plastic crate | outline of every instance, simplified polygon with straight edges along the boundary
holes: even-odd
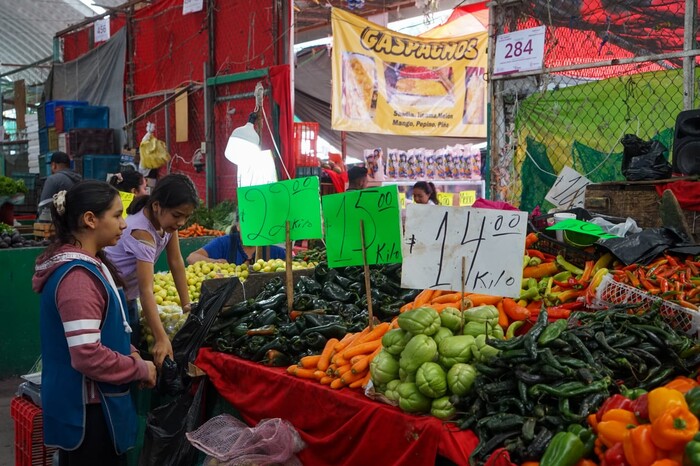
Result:
[[[64,106],[56,109],[55,118],[55,127],[58,132],[67,132],[72,129],[81,128],[109,128],[109,107],[103,106]]]
[[[48,128],[43,128],[39,130],[39,141],[40,153],[44,154],[49,152]]]
[[[319,165],[319,161],[317,155],[317,144],[320,125],[314,122],[302,122],[298,123],[294,123],[294,131],[293,135],[294,145],[294,158],[298,167],[314,167]]]
[[[107,174],[119,172],[120,166],[121,154],[116,154],[106,155],[100,154],[98,155],[92,154],[83,156],[74,160],[75,164],[75,171],[81,174],[84,179],[94,179],[106,182]]]
[[[89,102],[85,101],[56,100],[45,102],[43,106],[44,113],[43,122],[41,116],[39,117],[40,127],[50,127],[55,126],[55,114],[56,108],[61,107],[70,106],[74,107],[81,106],[87,106]]]
[[[14,422],[15,438],[15,466],[50,466],[52,463],[52,458],[56,449],[44,446],[43,437],[43,423],[42,410],[31,402],[21,397],[17,397],[12,399],[10,406],[11,416]]]
[[[547,214],[531,218],[528,223],[528,231],[537,233],[539,238],[532,248],[551,255],[561,255],[569,262],[581,268],[585,267],[586,261],[593,260],[597,260],[602,254],[593,246],[587,251],[557,240],[555,237],[555,231],[549,230],[545,230],[548,225],[548,220],[554,216],[554,214]],[[561,212],[575,213],[578,220],[590,220],[591,216],[585,209],[579,208],[575,208]]]
[[[38,201],[40,195],[39,186],[39,174],[25,173],[14,173],[10,176],[16,180],[22,180],[27,188],[27,192],[23,203],[15,206],[15,212],[20,213],[36,212]]]
[[[97,128],[91,129],[82,128],[70,130],[68,134],[69,155],[74,158],[89,154],[115,154],[114,129],[101,129]]]
[[[659,312],[663,319],[674,329],[696,337],[700,330],[700,312],[673,303],[626,284],[615,281],[612,275],[608,274],[602,280],[596,291],[593,307],[600,308],[605,308],[610,305],[629,304],[639,304],[637,310],[648,311],[656,306],[660,306]]]

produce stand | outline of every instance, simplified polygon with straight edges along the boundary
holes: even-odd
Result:
[[[292,377],[286,374],[284,368],[271,368],[205,348],[200,351],[196,365],[205,371],[219,394],[229,402],[249,425],[254,425],[264,418],[279,417],[290,421],[300,434],[307,447],[298,454],[303,465],[412,464],[434,464],[437,457],[443,457],[457,464],[464,464],[478,440],[470,430],[461,431],[431,416],[413,416],[402,412],[397,408],[371,400],[358,391],[352,390],[334,391],[313,382]]]

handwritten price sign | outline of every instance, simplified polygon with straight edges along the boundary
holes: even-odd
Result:
[[[404,193],[398,193],[399,202],[401,210],[406,208],[406,194]]]
[[[133,193],[120,191],[119,193],[123,206],[123,213],[122,215],[125,219],[127,216],[127,209],[132,202],[135,196]]]
[[[459,205],[463,207],[464,206],[471,206],[476,200],[476,191],[472,190],[462,191],[459,194]]]
[[[517,297],[520,293],[522,274],[522,259],[527,223],[527,214],[522,212],[412,204],[408,206],[403,245],[402,288],[426,288],[461,291],[462,274],[461,258],[466,257],[465,281],[464,286],[467,291],[499,296]]]
[[[585,190],[587,185],[591,184],[590,180],[566,165],[559,174],[557,179],[552,187],[545,197],[546,200],[558,207],[563,207],[567,208],[576,207],[583,207],[585,199]]]
[[[390,186],[353,191],[341,194],[323,196],[323,213],[326,232],[326,242],[328,262],[331,267],[363,265],[360,222],[364,223],[365,238],[368,264],[400,263],[402,259],[401,252],[401,235],[399,199],[396,186]]]
[[[437,193],[438,203],[439,205],[444,206],[451,206],[453,205],[453,201],[454,195],[451,193]]]
[[[244,245],[255,246],[264,246],[285,242],[285,222],[290,221],[290,240],[322,238],[319,185],[319,177],[306,177],[262,185],[238,188],[238,196],[242,241]]]

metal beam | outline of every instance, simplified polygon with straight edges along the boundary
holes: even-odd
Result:
[[[188,85],[177,92],[166,98],[161,102],[153,107],[125,124],[123,128],[125,130],[131,127],[139,121],[154,113],[164,107],[168,104],[173,101],[182,94],[191,91],[192,85]]]
[[[0,63],[0,65],[5,66],[18,66],[18,68],[14,70],[0,74],[0,78],[4,77],[21,72],[25,70],[30,69],[47,62],[51,61],[54,57],[50,56],[41,59],[32,63],[25,65],[19,65],[3,63]]]
[[[71,32],[75,30],[80,29],[93,23],[116,12],[125,10],[130,7],[136,5],[140,3],[151,3],[151,0],[131,0],[115,8],[110,10],[109,10],[104,13],[88,18],[87,19],[76,24],[59,31],[55,35],[55,37],[60,37]]]
[[[233,83],[255,79],[268,76],[269,72],[268,68],[262,68],[243,72],[209,78],[205,81],[207,86],[216,86]]]
[[[696,32],[695,23],[697,15],[697,0],[685,0],[685,7],[684,36],[684,51],[692,51],[696,46]],[[694,108],[695,87],[695,61],[694,57],[686,56],[683,60],[684,104],[684,110],[689,110]]]

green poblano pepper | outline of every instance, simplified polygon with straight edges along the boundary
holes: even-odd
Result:
[[[400,329],[393,329],[387,332],[382,338],[382,345],[384,349],[394,356],[399,356],[412,337],[412,335],[408,332],[399,328]]]
[[[385,384],[399,377],[399,365],[397,360],[390,353],[385,350],[381,350],[374,358],[370,364],[370,370],[371,378],[374,384]]]
[[[448,369],[457,363],[465,363],[470,361],[472,356],[472,348],[474,345],[474,337],[469,335],[459,335],[445,338],[438,344],[439,361],[443,367]]]
[[[429,307],[421,307],[405,312],[398,317],[398,323],[400,328],[415,335],[419,334],[428,335],[432,335],[437,332],[441,325],[441,318],[437,311]]]
[[[389,382],[386,386],[384,391],[384,395],[389,399],[393,401],[399,401],[398,387],[402,383],[398,378]]]
[[[688,405],[689,410],[696,416],[700,416],[700,387],[695,387],[687,391],[685,395],[685,399]]]
[[[450,368],[447,374],[447,382],[450,392],[459,396],[463,396],[470,392],[478,373],[472,365],[461,363],[457,363]]]
[[[585,449],[585,445],[579,436],[571,432],[559,432],[551,440],[540,462],[540,466],[574,466],[583,456]]]
[[[460,310],[456,308],[450,307],[446,307],[440,314],[441,325],[451,330],[453,333],[458,332],[461,326],[462,314]]]
[[[433,400],[432,401],[430,413],[435,417],[442,420],[448,420],[452,418],[456,415],[456,409],[450,401],[450,396],[444,396]]]
[[[437,356],[437,345],[433,339],[427,335],[423,334],[417,334],[407,344],[400,357],[399,366],[408,372],[415,372],[423,363],[435,360]]]
[[[411,413],[424,413],[429,411],[431,407],[431,399],[422,394],[415,383],[405,382],[398,386],[399,402],[399,406],[403,411]]]
[[[416,373],[416,384],[421,393],[431,398],[438,398],[444,396],[447,390],[446,374],[444,370],[439,364],[432,362],[426,362],[419,367]]]
[[[690,466],[700,466],[700,433],[696,434],[692,440],[686,444],[685,449],[685,458]]]
[[[432,336],[433,339],[438,345],[444,338],[454,336],[452,331],[448,328],[443,326],[433,335]]]
[[[473,322],[488,323],[493,327],[498,325],[498,319],[499,315],[498,310],[494,305],[482,305],[464,310],[464,317],[466,321]]]

